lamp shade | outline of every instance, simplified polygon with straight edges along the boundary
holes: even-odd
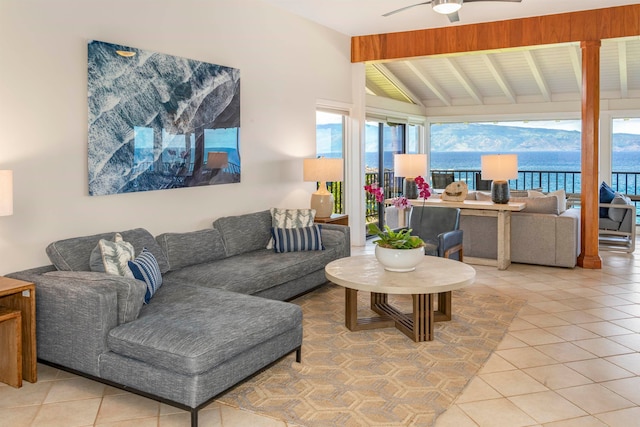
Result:
[[[0,216],[7,216],[13,214],[13,172],[10,170],[0,170]]]
[[[505,181],[511,179],[518,179],[518,163],[516,154],[498,154],[496,155],[485,155],[481,156],[481,176],[483,180]]]
[[[426,154],[394,154],[394,172],[396,177],[414,178],[418,176],[422,176],[426,174],[427,164],[427,158]]]
[[[228,167],[228,152],[209,152],[207,155],[207,168],[212,169],[220,169]]]
[[[319,158],[311,158],[303,160],[303,177],[304,181],[313,182],[328,182],[343,181],[343,160],[340,158],[327,158],[321,157]]]
[[[434,11],[441,14],[450,14],[458,11],[462,7],[463,0],[432,0],[431,4]]]

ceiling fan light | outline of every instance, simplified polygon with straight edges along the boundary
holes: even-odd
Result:
[[[431,4],[434,11],[438,13],[447,15],[456,12],[461,8],[463,0],[433,0]]]

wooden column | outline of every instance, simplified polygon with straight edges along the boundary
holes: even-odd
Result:
[[[598,253],[599,201],[598,171],[599,163],[599,121],[600,109],[599,105],[600,93],[600,40],[581,42],[582,58],[582,102],[581,187],[581,250],[577,263],[581,268],[598,269],[602,268],[602,261]]]

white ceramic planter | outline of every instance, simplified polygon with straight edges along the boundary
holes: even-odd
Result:
[[[407,272],[415,270],[416,266],[424,259],[424,247],[412,249],[393,249],[381,247],[377,245],[375,247],[375,255],[378,261],[384,266],[385,270],[396,272]]]

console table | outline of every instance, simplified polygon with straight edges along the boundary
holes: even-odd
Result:
[[[452,207],[461,209],[460,214],[472,216],[484,216],[497,217],[497,260],[464,256],[464,262],[472,264],[487,265],[494,265],[500,270],[504,270],[508,268],[511,263],[510,241],[511,237],[511,212],[524,210],[526,203],[520,202],[511,202],[507,204],[497,204],[490,201],[471,200],[467,200],[460,202],[448,201],[433,198],[435,199],[416,199],[410,200],[411,204],[416,207],[421,206]]]

